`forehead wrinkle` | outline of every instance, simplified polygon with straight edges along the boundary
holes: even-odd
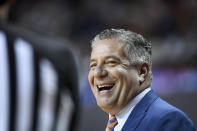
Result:
[[[114,39],[103,39],[105,40],[100,40],[95,43],[95,45],[92,49],[91,56],[90,60],[91,60],[90,62],[95,60],[95,61],[99,60],[112,58],[117,60],[122,61],[123,58],[126,59],[124,58],[128,59],[128,58],[125,54],[124,48],[125,50],[125,44],[118,40]]]

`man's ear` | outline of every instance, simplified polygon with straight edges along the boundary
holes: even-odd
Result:
[[[140,86],[145,80],[146,80],[149,72],[150,68],[149,64],[146,62],[143,63],[143,64],[139,66],[138,71],[139,75],[138,73],[139,77]]]

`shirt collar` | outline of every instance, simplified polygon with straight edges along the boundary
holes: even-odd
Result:
[[[146,89],[139,94],[132,100],[127,104],[128,105],[124,107],[119,113],[115,114],[116,118],[118,122],[118,124],[115,128],[115,131],[118,130],[116,131],[120,131],[128,118],[130,114],[133,110],[134,108],[142,99],[151,89],[150,87]]]

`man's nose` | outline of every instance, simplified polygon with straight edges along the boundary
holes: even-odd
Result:
[[[95,77],[100,78],[107,76],[107,71],[101,67],[96,67],[94,71]]]

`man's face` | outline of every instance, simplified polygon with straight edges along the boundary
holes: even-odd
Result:
[[[130,62],[129,58],[125,55],[124,50],[125,45],[114,39],[103,39],[105,40],[100,40],[96,42],[94,46],[91,54],[90,67],[88,78],[91,88],[92,91],[96,99],[97,103],[98,106],[106,112],[111,114],[115,114],[119,112],[134,96],[136,96],[139,89],[139,74],[136,67],[131,65]]]

